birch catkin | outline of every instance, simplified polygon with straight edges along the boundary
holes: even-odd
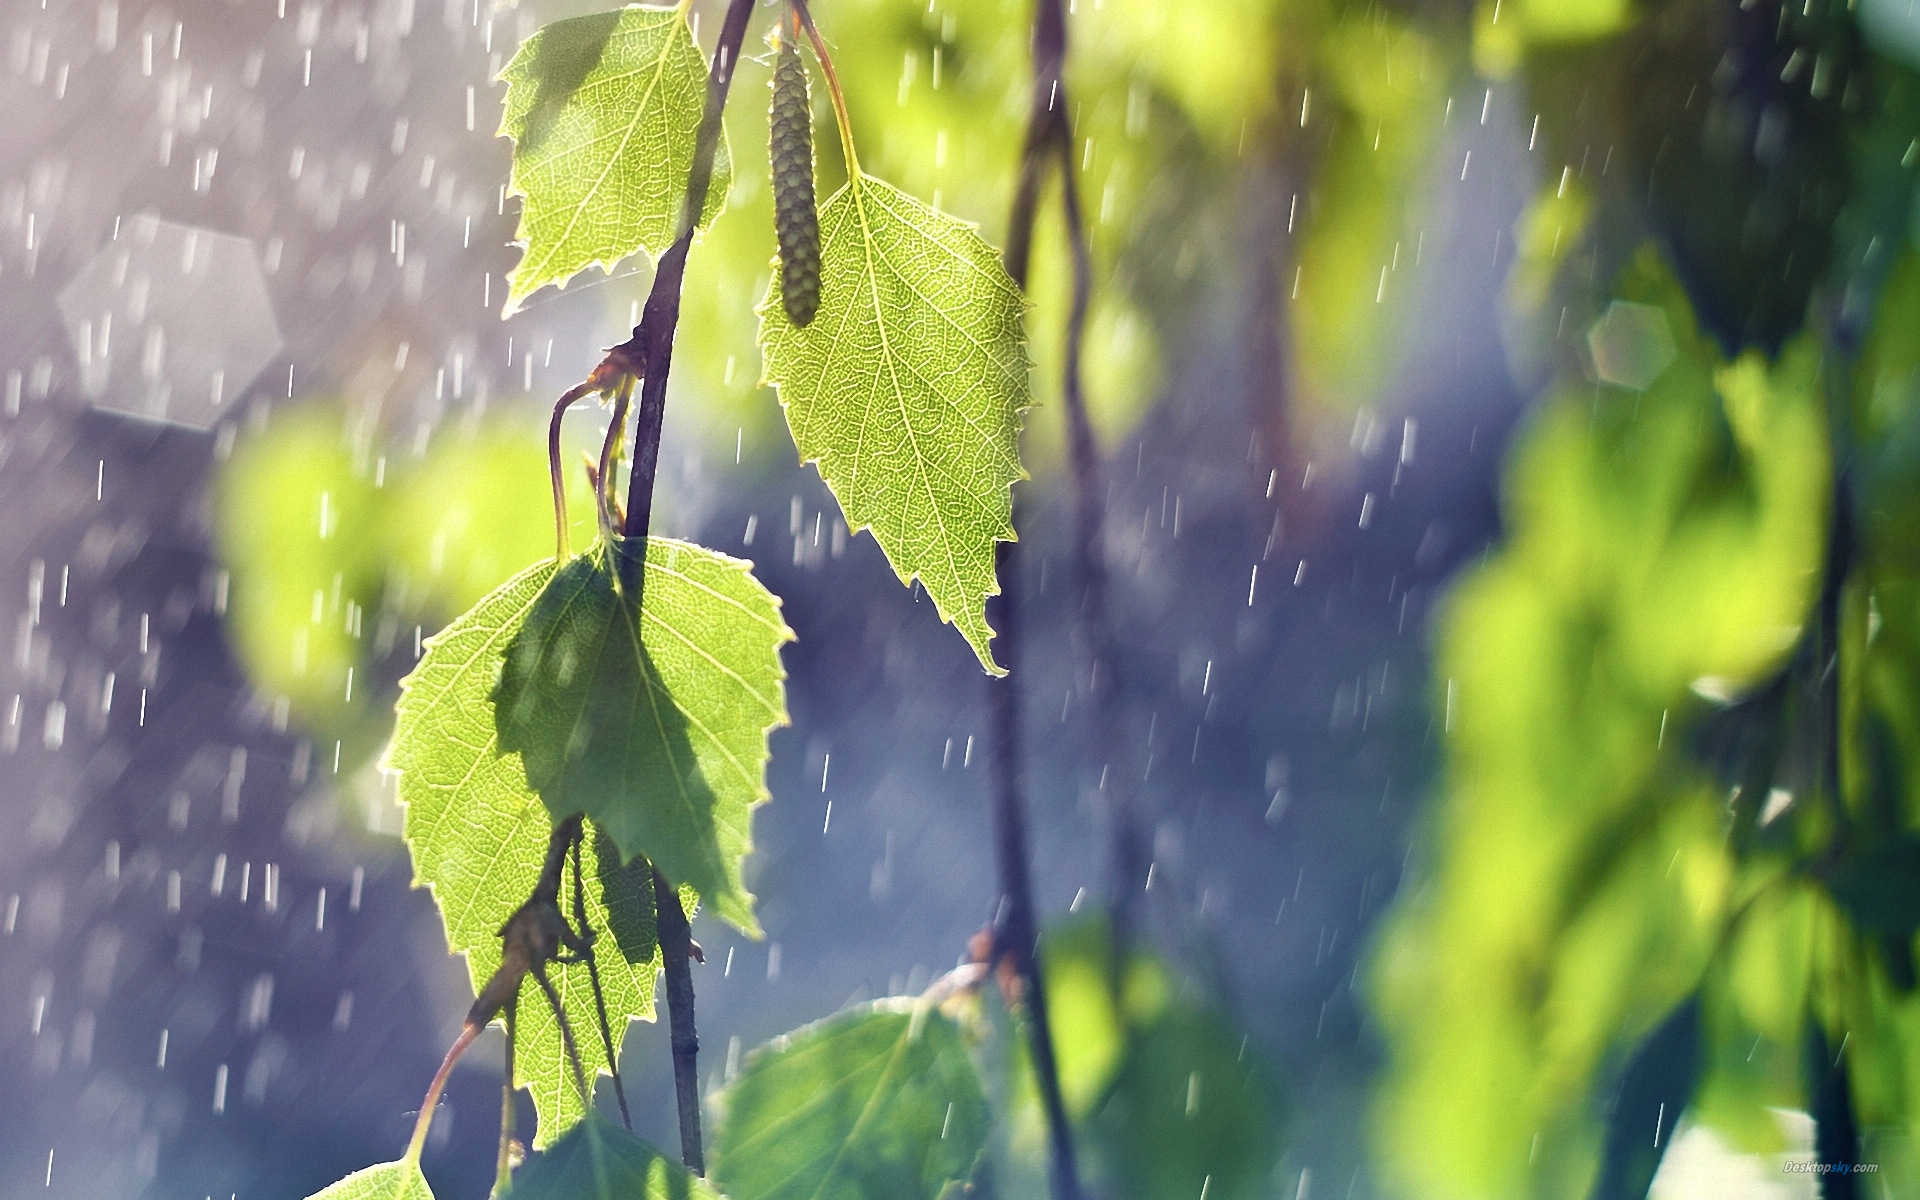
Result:
[[[796,38],[783,35],[778,46],[772,86],[770,125],[772,190],[775,202],[775,220],[781,266],[780,289],[785,312],[794,326],[807,326],[817,311],[820,295],[820,233],[815,200],[809,86]]]

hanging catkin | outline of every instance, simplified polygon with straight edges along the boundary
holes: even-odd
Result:
[[[773,77],[770,119],[772,185],[781,271],[780,288],[785,312],[794,325],[805,327],[814,317],[820,298],[820,233],[815,200],[809,86],[796,38],[789,34],[780,38]]]

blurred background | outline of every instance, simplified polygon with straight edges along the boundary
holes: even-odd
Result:
[[[1193,1168],[1102,1185],[1114,1196],[1180,1196],[1217,1173],[1233,1196],[1628,1196],[1812,1197],[1813,1178],[1781,1170],[1847,1121],[1879,1175],[1844,1195],[1895,1195],[1919,1164],[1920,1006],[1910,1002],[1920,851],[1909,850],[1920,594],[1910,583],[1920,293],[1911,188],[1920,145],[1920,14],[1905,0],[1075,0],[1068,70],[1098,282],[1086,354],[1125,707],[1124,763],[1106,759],[1075,634],[1072,487],[1056,381],[1067,281],[1062,230],[1043,223],[1032,293],[1035,388],[1020,495],[1030,796],[1043,915],[1082,930],[1106,889],[1102,773],[1132,771],[1151,849],[1144,945],[1259,1081],[1246,1135],[1196,1151],[1171,1127],[1147,1148]],[[0,629],[0,1195],[297,1198],[397,1150],[471,994],[429,896],[413,889],[392,782],[379,768],[398,682],[437,627],[552,547],[541,437],[548,406],[627,334],[652,276],[643,256],[539,294],[501,321],[516,221],[495,75],[540,24],[600,7],[584,0],[0,0]],[[656,530],[753,560],[798,636],[748,875],[767,938],[696,919],[702,1070],[721,1089],[746,1048],[861,999],[921,990],[993,915],[985,682],[974,659],[798,463],[753,341],[773,248],[762,58],[742,65],[727,119],[736,173],[725,212],[692,253],[662,460]],[[869,170],[1002,237],[1027,106],[1029,8],[1012,0],[818,0]],[[1877,547],[1834,606],[1858,740],[1822,819],[1817,705],[1785,701],[1836,545]],[[441,1197],[481,1197],[492,1179],[500,1045],[495,1034],[455,1074],[424,1165]],[[640,1130],[674,1140],[665,1028],[637,1024],[623,1052]],[[1009,1134],[1008,1192],[1034,1187],[1032,1130]],[[845,176],[818,94],[822,194]],[[569,460],[600,439],[605,413],[570,425]]]

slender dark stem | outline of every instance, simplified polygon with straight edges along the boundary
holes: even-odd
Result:
[[[1010,957],[1022,980],[1029,1047],[1047,1115],[1051,1150],[1053,1200],[1078,1200],[1081,1195],[1073,1137],[1060,1086],[1045,987],[1038,965],[1038,925],[1031,881],[1023,779],[1020,697],[1016,678],[1019,643],[1017,542],[998,543],[996,564],[1002,590],[997,602],[996,638],[999,655],[1010,674],[988,681],[994,744],[994,817],[1001,898],[996,924],[996,951]]]
[[[650,533],[654,489],[668,383],[687,256],[710,190],[726,101],[754,5],[753,0],[730,0],[710,65],[706,96],[682,208],[680,235],[657,263],[654,279],[639,322],[628,341],[610,351],[607,361],[642,382],[622,535],[626,544],[616,558],[620,580],[637,616],[643,593],[645,543]],[[683,1162],[693,1173],[704,1174],[704,1154],[700,1127],[694,999],[689,958],[691,937],[674,886],[655,870],[654,881],[660,948],[664,964]]]
[[[546,973],[545,964],[536,962],[529,970],[548,1001],[560,1028],[564,1048],[583,1107],[591,1112],[593,1107],[592,1092],[588,1084],[571,1024],[557,993]]]
[[[636,549],[621,556],[620,569],[630,594],[638,601],[641,573],[633,554],[644,555],[644,540],[649,533],[660,437],[687,255],[709,192],[726,101],[754,0],[730,0],[711,65],[703,113],[683,205],[680,236],[660,259],[642,317],[629,339],[609,354],[638,367],[631,372],[643,378],[623,533]]]
[[[506,1040],[502,1098],[501,1124],[496,1167],[496,1178],[489,1200],[499,1200],[510,1190],[512,1165],[512,1148],[515,1119],[515,1039],[517,1032],[517,998],[509,1001],[504,1010]]]
[[[997,647],[1009,675],[989,681],[990,718],[993,725],[996,847],[1002,895],[996,922],[997,952],[1010,956],[1022,980],[1030,1050],[1047,1115],[1051,1153],[1051,1179],[1053,1200],[1079,1200],[1081,1193],[1071,1126],[1060,1087],[1045,985],[1038,966],[1038,922],[1032,890],[1023,780],[1021,706],[1017,681],[1019,652],[1018,542],[1003,542],[996,546],[996,573],[1001,589],[996,606]],[[1028,287],[1034,226],[1048,162],[1057,146],[1065,187],[1072,188],[1071,135],[1063,74],[1067,45],[1065,14],[1059,0],[1036,0],[1032,49],[1034,73],[1030,115],[1003,256],[1008,273],[1023,292]],[[1077,357],[1091,281],[1076,193],[1072,193],[1067,213],[1076,256],[1074,297],[1067,348],[1069,404],[1080,399]]]
[[[631,1133],[632,1124],[610,1027],[610,1022],[598,971],[594,947],[596,936],[588,920],[585,903],[581,848],[585,831],[573,840],[571,853],[574,883],[574,911],[581,941],[585,948],[582,953],[588,969],[605,1056],[613,1082],[617,1102],[625,1128]]]
[[[699,1044],[695,1021],[691,961],[692,948],[689,923],[675,887],[656,869],[653,876],[658,944],[663,964],[683,1164],[692,1172],[704,1176],[704,1155],[701,1131],[699,1086],[697,1063]]]

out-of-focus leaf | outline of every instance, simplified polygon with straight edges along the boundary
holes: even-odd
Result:
[[[779,601],[752,576],[750,563],[670,538],[648,540],[639,623],[615,578],[614,549],[604,543],[553,572],[509,632],[497,697],[500,748],[524,757],[526,775],[555,819],[585,812],[628,856],[645,855],[669,879],[694,890],[735,926],[757,935],[758,929],[740,871],[751,844],[751,811],[770,797],[764,781],[768,733],[787,722],[779,648],[794,636],[780,618]]]
[[[1260,1052],[1212,1011],[1174,1001],[1172,980],[1158,958],[1138,950],[1120,978],[1116,1003],[1110,925],[1103,916],[1087,914],[1050,927],[1040,947],[1062,1096],[1083,1142],[1083,1169],[1100,1194],[1128,1200],[1181,1200],[1205,1186],[1209,1198],[1262,1196],[1279,1150],[1283,1111],[1277,1080]],[[1006,1117],[1010,1145],[1015,1155],[1035,1161],[1045,1154],[1045,1121],[1024,1040],[1015,1044]]]
[[[1598,315],[1586,290],[1564,287],[1565,269],[1577,250],[1585,245],[1595,206],[1591,192],[1581,182],[1569,179],[1542,188],[1514,224],[1515,257],[1502,290],[1501,335],[1510,373],[1517,386],[1528,392],[1545,385]]]
[[[1322,65],[1343,113],[1324,148],[1314,189],[1303,197],[1295,279],[1288,281],[1292,349],[1305,400],[1336,413],[1348,413],[1374,402],[1397,370],[1415,263],[1422,257],[1423,240],[1412,215],[1441,128],[1450,66],[1445,49],[1402,21],[1384,19],[1344,23],[1329,33],[1321,46]]]
[[[1662,6],[1659,18],[1639,23],[1621,54],[1621,169],[1645,191],[1641,201],[1686,286],[1701,324],[1730,355],[1751,344],[1773,354],[1806,322],[1808,301],[1832,260],[1835,230],[1850,190],[1848,107],[1872,86],[1848,6],[1683,4]]]
[[[389,464],[390,479],[381,498],[380,514],[390,574],[399,574],[410,608],[444,618],[465,611],[527,565],[555,554],[555,533],[545,444],[532,422],[492,422],[471,433],[443,437],[416,465]],[[588,545],[597,525],[591,496],[576,459],[567,473],[570,533],[575,544]]]
[[[511,1200],[721,1200],[718,1190],[645,1142],[596,1114],[574,1125],[567,1135],[518,1170],[508,1194]]]
[[[1028,364],[1022,327],[1022,297],[993,250],[969,224],[945,215],[878,179],[859,174],[822,206],[822,300],[811,324],[799,329],[787,320],[775,280],[760,310],[766,380],[776,386],[802,460],[816,464],[854,531],[870,529],[904,584],[918,578],[943,619],[957,626],[990,674],[1004,674],[991,656],[984,601],[998,592],[994,544],[1014,540],[1010,486],[1023,477],[1018,444],[1021,415],[1029,400]]]
[[[433,1195],[416,1161],[409,1159],[376,1165],[354,1173],[315,1194],[308,1200],[433,1200]]]
[[[529,895],[541,871],[552,820],[528,781],[519,755],[498,746],[493,691],[513,638],[557,569],[550,560],[522,572],[427,642],[424,658],[404,683],[388,765],[399,773],[399,798],[406,808],[404,835],[413,858],[416,885],[429,887],[443,916],[450,951],[465,955],[476,993],[501,963],[500,928]],[[602,934],[595,952],[616,1049],[630,1020],[651,1020],[658,959],[650,872],[644,860],[622,866],[619,853],[601,831],[592,826],[581,853],[589,921]],[[539,1115],[535,1147],[549,1146],[583,1115],[558,1023],[536,984],[522,986],[516,1025],[515,1081],[529,1088]],[[547,970],[566,1012],[588,1080],[607,1068],[587,966],[554,963]],[[571,914],[571,882],[560,899]]]
[[[509,276],[509,296],[502,315],[510,315],[524,298],[548,283],[562,284],[590,265],[607,269],[638,249],[657,256],[676,236],[705,96],[706,63],[693,39],[684,8],[635,6],[547,24],[526,41],[500,74],[508,85],[501,134],[515,141],[510,189],[524,199],[518,235],[526,253]],[[716,216],[726,196],[731,170],[724,140],[718,150],[701,224]]]
[[[1556,48],[1617,35],[1629,26],[1636,14],[1632,0],[1482,0],[1475,9],[1473,51],[1475,65],[1489,78],[1505,78],[1520,66],[1529,50],[1538,47]]]
[[[981,1083],[960,1028],[940,1012],[903,999],[883,1001],[847,1012],[789,1034],[754,1052],[720,1101],[722,1116],[714,1141],[713,1179],[734,1200],[935,1200],[950,1181],[966,1179],[986,1138],[989,1116]]]
[[[1676,357],[1642,392],[1571,380],[1552,396],[1518,446],[1508,478],[1509,545],[1453,593],[1442,629],[1436,704],[1447,757],[1430,880],[1395,916],[1375,964],[1374,996],[1392,1053],[1377,1112],[1377,1143],[1388,1180],[1420,1196],[1486,1199],[1588,1191],[1602,1146],[1593,1117],[1598,1074],[1699,986],[1737,901],[1766,882],[1734,862],[1724,831],[1724,795],[1682,756],[1698,693],[1738,695],[1779,667],[1806,619],[1823,557],[1829,468],[1817,345],[1798,339],[1771,364],[1751,353],[1729,364],[1699,331],[1683,293],[1656,256],[1644,253],[1619,281],[1613,298],[1653,308],[1664,317]],[[1786,926],[1751,930],[1745,970],[1764,977],[1792,949]]]
[[[1281,1148],[1281,1110],[1276,1087],[1259,1058],[1218,1016],[1206,1010],[1175,1005],[1156,1021],[1132,1030],[1109,1093],[1090,1123],[1101,1149],[1108,1194],[1136,1200],[1179,1200],[1200,1195],[1245,1200],[1268,1194],[1269,1178]]]
[[[1681,1003],[1633,1052],[1626,1064],[1610,1111],[1600,1167],[1590,1200],[1645,1200],[1681,1117],[1695,1090],[1701,1073],[1700,1001],[1696,995]]]
[[[1832,870],[1827,885],[1859,929],[1901,936],[1910,942],[1920,929],[1920,837],[1905,835],[1865,847],[1837,863]]]
[[[382,564],[378,556],[379,494],[351,451],[343,412],[326,404],[311,404],[276,415],[266,435],[241,442],[221,475],[217,500],[219,544],[233,577],[228,605],[229,629],[259,689],[287,696],[296,719],[332,739],[353,733],[363,712],[349,693],[349,675],[366,662],[364,644],[382,594]],[[363,668],[357,680],[362,698],[372,685]]]

